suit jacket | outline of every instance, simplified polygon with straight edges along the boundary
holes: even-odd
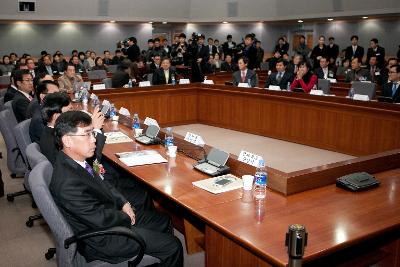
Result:
[[[35,97],[29,104],[27,108],[26,117],[27,119],[32,118],[35,113],[40,113],[41,111],[40,105],[37,98]]]
[[[27,109],[31,101],[24,95],[21,92],[17,91],[14,96],[14,98],[12,104],[13,111],[17,120],[18,123],[23,121],[26,119]]]
[[[246,56],[248,59],[249,60],[247,66],[248,69],[252,69],[256,68],[257,62],[257,49],[253,46],[255,45],[253,45],[246,47],[243,51],[243,56]]]
[[[328,73],[327,78],[336,79],[336,70],[333,68],[328,66]],[[315,74],[317,75],[318,79],[324,79],[324,73],[321,67],[320,67],[316,69]]]
[[[96,228],[106,228],[118,226],[131,227],[129,216],[120,210],[127,201],[115,188],[108,183],[102,180],[96,173],[92,176],[80,165],[60,150],[54,166],[53,175],[49,187],[51,193],[57,206],[75,233]],[[78,245],[78,251],[85,257],[87,261],[92,261],[96,259],[106,260],[112,263],[120,262],[128,259],[135,255],[137,248],[136,244],[125,237],[115,236],[102,236],[87,239]]]
[[[339,52],[339,46],[337,44],[333,44],[331,48],[330,45],[327,45],[327,50],[329,58],[334,58],[336,60],[337,56],[338,58]]]
[[[319,61],[316,57],[323,56],[325,57],[328,56],[328,50],[325,44],[321,50],[319,47],[319,45],[316,45],[313,49],[311,53],[310,58],[314,60],[314,68],[316,68],[320,66]]]
[[[211,50],[210,48],[210,45],[207,44],[206,46],[207,46],[209,50],[209,54],[214,56],[217,52],[217,47],[214,45],[211,46]]]
[[[124,54],[126,54],[129,59],[133,62],[137,61],[137,57],[138,58],[140,54],[140,50],[138,46],[135,44],[133,44],[133,45],[126,49],[127,50],[122,50]]]
[[[360,69],[357,71],[355,71],[351,69],[349,70],[348,70],[345,76],[345,82],[359,81],[362,77],[366,79],[364,80],[371,81],[370,72],[366,69]]]
[[[399,84],[395,93],[393,97],[392,94],[392,92],[393,82],[389,82],[389,83],[384,84],[382,89],[383,93],[383,96],[387,97],[391,97],[395,103],[400,103],[400,84]]]
[[[238,84],[244,82],[244,83],[248,83],[249,78],[252,87],[256,87],[257,85],[257,77],[255,71],[251,70],[252,69],[247,69],[245,81],[242,81],[241,75],[241,71],[239,70],[233,73],[233,81],[232,81],[234,86],[238,86]]]
[[[112,79],[112,87],[115,88],[119,88],[124,86],[124,85],[129,83],[129,74],[124,71],[118,70],[113,74],[111,81]]]
[[[231,64],[226,63],[228,62],[223,62],[221,65],[221,71],[234,72],[238,70],[238,65],[233,62],[231,62]]]
[[[154,62],[152,62],[149,67],[149,71],[150,73],[154,73],[156,70],[160,68],[161,64],[159,66],[158,64],[158,68]]]
[[[294,76],[292,73],[285,71],[283,77],[282,77],[280,82],[277,81],[278,72],[275,72],[268,76],[264,87],[267,88],[271,85],[281,86],[279,87],[282,89],[287,89],[287,87],[288,83],[292,83]]]
[[[199,46],[190,46],[190,51],[192,55],[193,60],[192,61],[192,82],[201,82],[204,80],[204,76],[207,72],[206,64],[207,64],[209,57],[209,50],[207,45],[202,45],[202,46],[199,50]],[[202,59],[199,65],[197,62],[198,57]]]
[[[348,46],[345,51],[345,59],[347,59],[352,60],[352,59],[357,57],[358,58],[361,60],[363,58],[364,54],[364,48],[358,45],[356,50],[354,54],[353,55],[353,50],[352,46]]]
[[[4,103],[8,102],[9,101],[13,100],[15,95],[18,91],[16,88],[11,85],[9,85],[6,92],[4,96]]]
[[[41,113],[39,109],[39,112],[37,112],[33,114],[29,129],[29,134],[32,142],[35,142],[39,144],[41,137],[45,129],[45,123],[44,121]]]
[[[376,56],[377,58],[377,66],[381,68],[383,68],[385,63],[385,50],[383,47],[379,46],[377,46],[377,50],[375,52],[372,48],[368,48],[367,53],[367,63],[369,66],[369,61],[372,56]]]
[[[164,69],[160,68],[156,70],[155,71],[153,74],[152,84],[154,85],[171,84],[172,82],[172,76],[174,75],[176,79],[176,75],[175,70],[174,70],[171,68],[169,68],[169,77],[167,82],[166,79],[164,72]]]
[[[52,76],[55,75],[59,75],[59,72],[58,69],[53,65],[48,66],[50,67],[50,72],[49,72],[44,64],[40,64],[35,70],[36,74],[43,73],[44,73],[48,74]]]
[[[369,65],[368,70],[370,73],[371,81],[380,85],[382,85],[383,79],[383,74],[384,74],[380,67],[376,66],[374,71],[372,71],[372,67],[370,66]]]

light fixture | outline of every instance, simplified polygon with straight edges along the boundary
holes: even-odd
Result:
[[[303,23],[303,20],[298,20],[298,23]]]
[[[151,21],[147,22],[150,24],[153,24],[153,22]]]
[[[165,21],[163,22],[161,23],[163,24],[167,24],[167,22]]]
[[[226,21],[221,22],[224,24],[228,24],[228,22]]]
[[[329,21],[333,21],[335,19],[331,18],[326,19]]]
[[[367,16],[363,16],[362,19],[368,19],[368,17]]]
[[[108,22],[112,23],[115,23],[117,21],[114,20],[112,20]]]

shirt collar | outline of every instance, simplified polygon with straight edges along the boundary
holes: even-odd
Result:
[[[20,93],[21,93],[27,98],[30,100],[33,98],[27,93],[21,90],[17,89]]]

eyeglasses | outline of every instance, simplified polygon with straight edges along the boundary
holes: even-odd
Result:
[[[390,71],[389,74],[397,74],[397,72],[395,71]]]
[[[33,79],[25,79],[22,81],[29,83],[33,83]]]
[[[92,137],[96,138],[97,134],[97,132],[93,130],[82,134],[69,134],[66,136],[84,136],[88,138]]]

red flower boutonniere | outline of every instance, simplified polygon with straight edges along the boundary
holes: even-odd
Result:
[[[106,172],[102,164],[99,163],[97,159],[93,162],[93,169],[98,175],[103,176],[105,173]]]

